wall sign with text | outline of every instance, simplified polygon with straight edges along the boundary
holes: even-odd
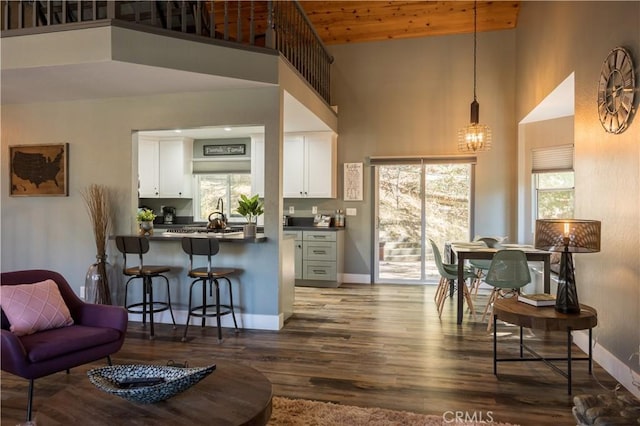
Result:
[[[363,201],[363,163],[344,163],[344,201]]]
[[[225,145],[203,145],[203,156],[216,156],[239,155],[246,155],[246,146],[243,144],[229,144]]]

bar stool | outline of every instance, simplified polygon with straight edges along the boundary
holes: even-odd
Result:
[[[189,255],[190,265],[188,276],[196,279],[190,284],[188,314],[184,335],[182,339],[184,343],[187,339],[187,334],[191,316],[202,317],[202,327],[205,326],[206,317],[216,317],[217,322],[218,342],[222,342],[221,321],[221,316],[231,313],[232,314],[236,334],[238,330],[233,303],[232,287],[231,282],[227,276],[237,272],[232,268],[212,267],[212,257],[216,255],[219,251],[219,242],[214,238],[198,238],[184,237],[182,240],[182,247],[185,253]],[[220,295],[219,280],[224,280],[228,283],[229,299],[229,304],[220,304]],[[202,289],[202,305],[193,307],[193,292],[195,284],[200,284]],[[194,256],[207,256],[207,267],[202,267],[194,268]],[[207,282],[209,285],[209,296],[212,296],[212,286],[215,285],[215,304],[207,303],[207,296],[206,292]]]
[[[171,304],[169,282],[166,276],[162,274],[170,271],[170,267],[163,265],[145,265],[143,261],[143,254],[149,252],[149,242],[147,238],[140,236],[116,236],[116,245],[118,249],[123,255],[124,259],[123,274],[130,277],[125,284],[125,288],[124,307],[128,312],[142,315],[143,325],[146,325],[146,315],[149,314],[150,332],[149,338],[154,340],[154,313],[170,310],[172,320],[175,330],[176,324]],[[128,289],[130,282],[136,279],[142,279],[143,285],[143,296],[141,302],[127,303]],[[154,299],[153,290],[153,278],[162,278],[165,280],[167,292],[167,301],[158,301]],[[139,258],[139,266],[127,267],[127,254],[137,254]]]

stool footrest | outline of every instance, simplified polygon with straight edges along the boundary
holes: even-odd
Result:
[[[216,305],[215,304],[211,305],[206,305],[207,312],[203,314],[205,306],[198,306],[191,309],[189,313],[191,316],[202,317],[215,317],[219,315],[216,312]],[[228,305],[220,305],[220,308],[224,308],[224,310],[221,309],[220,316],[225,315],[232,313],[232,308]]]
[[[126,312],[137,314],[143,314],[144,312],[149,313],[153,313],[162,312],[170,309],[170,305],[166,302],[153,302],[153,310],[150,309],[151,305],[148,301],[146,311],[142,308],[144,304],[142,303],[138,303],[132,304],[125,306]],[[140,309],[134,309],[138,307]]]

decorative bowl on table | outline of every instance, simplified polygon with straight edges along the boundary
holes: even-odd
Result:
[[[136,403],[147,404],[159,402],[172,397],[194,385],[215,370],[216,366],[214,364],[206,367],[193,367],[185,368],[168,366],[146,365],[121,365],[109,366],[93,369],[87,372],[90,381],[100,390],[123,398]]]

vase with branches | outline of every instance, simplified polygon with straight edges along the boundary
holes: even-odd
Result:
[[[96,262],[90,267],[86,277],[85,286],[86,293],[85,297],[87,301],[100,304],[111,304],[111,299],[110,280],[115,281],[113,278],[115,274],[112,267],[107,263],[106,245],[109,232],[111,228],[111,209],[108,189],[104,185],[90,184],[82,193],[91,222],[96,246]]]

